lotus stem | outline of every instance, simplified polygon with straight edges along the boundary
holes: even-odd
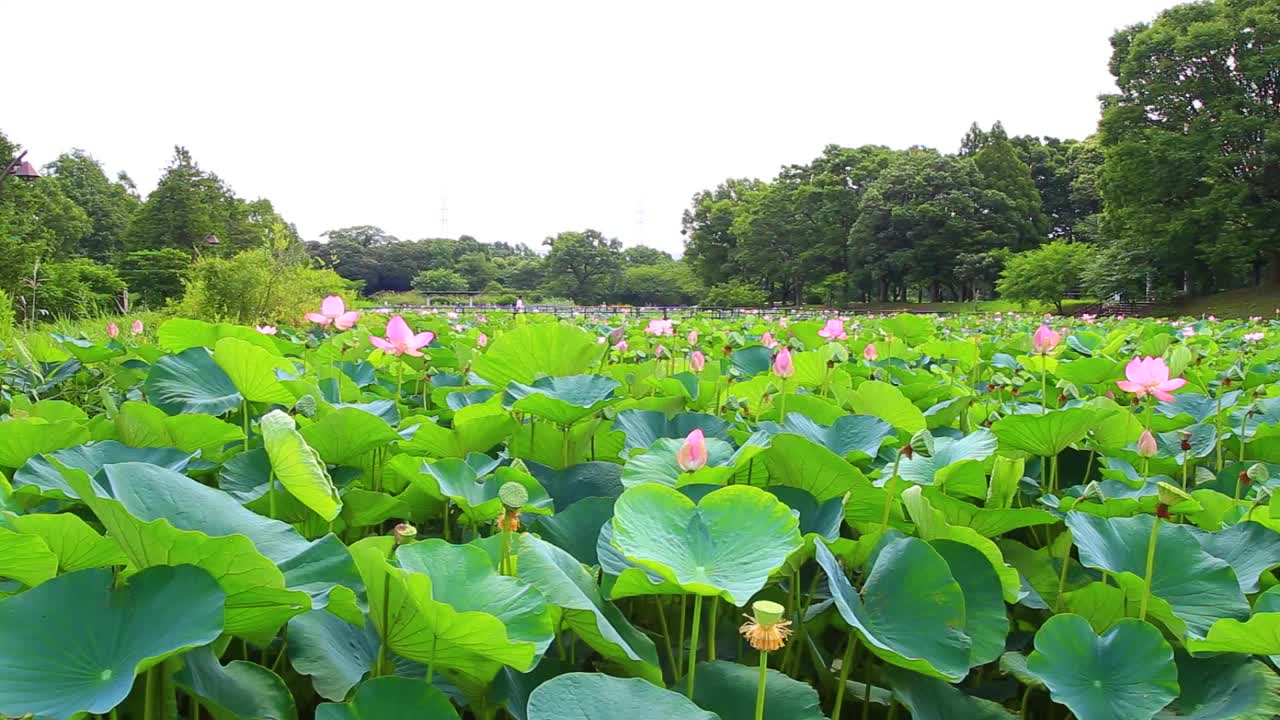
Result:
[[[668,622],[665,613],[665,609],[662,600],[662,596],[654,595],[653,597],[657,606],[659,622],[665,647],[673,674],[677,672],[677,659],[673,650],[670,638]]]
[[[1057,591],[1054,602],[1054,613],[1060,612],[1061,605],[1065,587],[1070,559],[1071,547],[1072,546],[1068,545],[1063,557]]]
[[[159,692],[157,675],[160,671],[160,665],[156,665],[146,671],[144,678],[144,707],[143,720],[159,720],[156,705],[156,696]]]
[[[686,610],[687,595],[682,594],[680,601],[680,612],[678,630],[678,657],[680,664],[678,676],[683,676],[685,672],[684,662],[685,652],[685,634]]]
[[[842,707],[850,669],[854,663],[858,641],[856,633],[851,629],[849,635],[838,678],[836,696],[831,716],[832,720],[840,720]]]
[[[717,660],[716,653],[716,635],[717,621],[719,602],[719,596],[714,596],[709,611],[708,651],[708,660],[713,662]]]
[[[1151,592],[1155,555],[1161,518],[1156,514],[1148,544],[1145,573],[1143,596],[1141,600],[1139,619],[1145,621]]]
[[[872,686],[872,670],[875,657],[873,653],[867,653],[867,663],[865,668],[864,681],[864,691],[862,711],[862,720],[869,720],[870,716],[870,702]]]
[[[902,453],[900,452],[896,456],[891,475],[886,481],[885,485],[886,495],[886,499],[882,516],[882,524],[881,531],[886,533],[889,528],[889,525],[893,499],[894,495],[892,490],[889,486],[890,481],[897,476]]]
[[[768,662],[768,651],[761,651],[759,663],[758,686],[757,690],[755,711],[754,720],[763,720],[766,689]]]
[[[1041,354],[1042,365],[1041,376],[1041,400],[1042,414],[1047,414],[1047,407],[1049,390],[1047,384],[1047,358]]]
[[[700,620],[702,609],[702,595],[695,594],[690,641],[687,678],[687,697],[693,698],[695,683],[696,659],[699,638]]]
[[[244,451],[248,451],[250,447],[250,425],[248,401],[247,398],[242,405],[242,421],[244,437],[243,446]]]
[[[1025,689],[1022,696],[1020,707],[1019,717],[1026,720],[1029,703],[1032,688],[1029,684]]]

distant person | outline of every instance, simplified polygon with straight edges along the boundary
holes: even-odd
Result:
[[[524,303],[522,297],[518,297],[515,302],[514,309],[515,313],[523,312],[524,308]]]

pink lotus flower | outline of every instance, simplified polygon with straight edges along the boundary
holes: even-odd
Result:
[[[864,359],[871,362],[877,361],[879,356],[878,351],[874,343],[870,343],[865,346],[863,353]]]
[[[132,322],[131,328],[131,333],[134,335],[142,334],[144,331],[144,325],[142,321],[137,319]]]
[[[1080,316],[1081,320],[1085,323],[1089,325],[1093,325],[1096,320],[1097,315],[1085,313]]]
[[[1212,315],[1208,315],[1207,320],[1210,322],[1216,322],[1217,320],[1216,316]]]
[[[789,327],[789,320],[785,317],[779,318],[778,324],[781,328],[785,329]]]
[[[687,336],[687,341],[689,345],[696,345],[698,341],[699,335],[698,331],[695,329],[690,330]]]
[[[772,349],[778,345],[777,341],[773,337],[771,333],[766,331],[761,338],[761,343],[767,348]]]
[[[484,333],[480,333],[476,339],[476,345],[479,347],[486,347],[488,343],[488,336]]]
[[[1126,380],[1116,381],[1117,386],[1124,391],[1133,393],[1140,398],[1148,394],[1153,395],[1162,401],[1169,402],[1173,400],[1171,392],[1186,385],[1186,380],[1181,378],[1170,379],[1168,367],[1162,357],[1153,357],[1139,358],[1135,357],[1125,367]]]
[[[774,357],[773,366],[773,372],[778,376],[785,379],[791,377],[794,373],[794,365],[790,350],[784,346]]]
[[[658,344],[654,350],[654,356],[660,358],[666,356],[666,347],[662,344]]]
[[[346,310],[345,303],[342,297],[335,295],[330,295],[323,300],[320,313],[307,313],[304,318],[325,327],[332,323],[337,330],[346,330],[354,326],[360,315],[356,312]]]
[[[1194,327],[1189,325],[1182,329],[1182,333],[1181,334],[1185,337],[1192,337],[1196,335],[1196,331]]]
[[[628,350],[629,346],[628,342],[624,339],[619,341],[613,345],[613,349],[619,352],[624,352]]]
[[[693,472],[705,466],[708,460],[708,450],[706,445],[703,431],[695,428],[687,437],[677,453],[677,463],[684,472]]]
[[[844,340],[848,337],[845,331],[844,322],[837,318],[833,318],[827,320],[823,328],[818,331],[818,335],[829,340]]]
[[[119,336],[120,332],[118,325],[114,322],[110,322],[107,327],[107,332],[110,338],[116,338]]]
[[[1137,442],[1137,452],[1140,457],[1148,459],[1153,457],[1158,453],[1158,448],[1156,440],[1149,429],[1145,428]]]
[[[672,321],[660,319],[654,319],[649,321],[648,325],[645,327],[645,333],[656,336],[673,335],[674,329]]]
[[[255,330],[261,334],[268,335],[277,335],[277,327],[270,325],[259,325],[255,326]]]
[[[406,354],[416,357],[424,356],[419,349],[430,344],[435,336],[431,331],[415,334],[399,314],[391,318],[387,325],[385,339],[371,335],[370,341],[374,346],[392,355],[398,356]]]
[[[446,317],[451,320],[456,320],[459,316],[457,312],[453,311],[448,311]]]
[[[1061,343],[1061,335],[1047,326],[1042,324],[1036,331],[1033,336],[1033,349],[1036,354],[1048,354]]]
[[[702,372],[705,367],[705,355],[700,351],[695,350],[691,353],[689,361],[691,370],[695,372]]]
[[[1253,343],[1261,341],[1265,336],[1263,332],[1259,331],[1245,334],[1243,338],[1246,342]]]

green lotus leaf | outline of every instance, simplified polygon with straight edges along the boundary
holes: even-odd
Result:
[[[529,470],[550,495],[558,512],[562,512],[580,500],[590,498],[617,498],[624,490],[620,477],[622,468],[616,463],[599,461],[576,464],[568,468],[558,470],[540,463],[528,463]]]
[[[783,434],[774,437],[769,448],[760,455],[767,470],[767,485],[780,485],[800,489],[812,495],[821,503],[852,492],[865,502],[876,505],[877,511],[875,519],[879,520],[879,509],[883,505],[886,491],[874,487],[859,470],[831,451],[799,435]],[[740,468],[738,480],[742,482],[744,470]],[[753,484],[766,484],[760,480],[753,480]],[[739,461],[739,466],[747,464]]]
[[[1227,562],[1234,570],[1242,592],[1249,594],[1258,593],[1260,576],[1280,564],[1280,534],[1259,523],[1246,521],[1217,532],[1209,533],[1193,533],[1206,552]]]
[[[895,434],[893,427],[880,418],[868,415],[842,415],[829,424],[820,424],[799,412],[799,408],[793,409],[794,400],[788,399],[788,416],[780,428],[781,432],[799,434],[824,447],[840,458],[876,458],[883,442]]]
[[[565,469],[579,463],[606,458],[616,458],[622,453],[624,441],[623,433],[611,431],[611,423],[601,418],[591,418],[578,423],[565,430],[552,424],[528,422],[518,427],[511,438],[507,449],[507,453],[524,460],[540,463],[557,469]]]
[[[621,484],[628,488],[653,482],[670,488],[689,483],[723,484],[735,471],[728,464],[733,454],[733,447],[726,442],[715,438],[706,438],[708,457],[706,466],[688,474],[680,467],[677,456],[685,441],[683,438],[660,438],[647,451],[629,458],[622,469]]]
[[[606,660],[619,666],[629,676],[644,678],[658,685],[662,684],[662,675],[654,642],[633,626],[618,609],[604,600],[592,574],[576,559],[563,550],[530,535],[520,535],[518,543],[518,577],[541,592],[548,603],[562,609],[563,624],[571,629]]]
[[[1025,471],[1025,458],[1011,458],[998,455],[993,459],[987,500],[985,504],[988,509],[1008,509],[1012,507],[1014,498],[1018,495],[1020,482]]]
[[[87,422],[89,417],[85,410],[70,402],[63,400],[41,400],[33,402],[22,396],[17,396],[10,401],[9,415],[16,418],[27,417],[37,417],[50,422],[67,421]]]
[[[31,713],[38,717],[64,719],[84,712],[105,714],[127,698],[137,673],[177,653],[213,642],[223,630],[223,593],[207,572],[186,564],[173,567],[154,567],[131,576],[121,587],[113,590],[113,573],[106,569],[91,569],[64,575],[16,596],[0,601],[0,656],[4,657],[5,672],[0,674],[0,714],[17,717]]]
[[[1201,658],[1193,658],[1184,652],[1177,652],[1175,658],[1180,689],[1179,697],[1156,716],[1164,720],[1270,720],[1280,713],[1280,678],[1264,664],[1242,655],[1232,654]]]
[[[1011,415],[1001,418],[992,425],[991,430],[999,439],[1001,446],[1023,451],[1036,456],[1052,457],[1084,438],[1099,417],[1095,410],[1087,408],[1070,408],[1046,413]]]
[[[1205,552],[1196,538],[1196,530],[1183,525],[1163,523],[1159,527],[1153,570],[1150,612],[1177,636],[1186,635],[1192,639],[1203,639],[1211,626],[1222,618],[1246,619],[1250,610],[1233,571],[1227,562]],[[1148,515],[1109,519],[1073,512],[1067,515],[1066,524],[1072,533],[1082,564],[1097,569],[1108,570],[1129,595],[1140,598],[1143,590],[1148,542],[1155,517]]]
[[[912,720],[1012,720],[1016,720],[1017,716],[996,703],[969,695],[954,686],[936,678],[890,666],[884,669],[884,674],[893,691],[893,696],[909,710]]]
[[[42,454],[84,444],[90,440],[90,433],[84,425],[77,421],[62,421],[50,422],[41,418],[31,417],[4,420],[0,422],[0,468],[19,469],[32,458]]]
[[[543,539],[568,553],[582,563],[590,566],[599,565],[598,542],[601,528],[613,518],[616,498],[600,497],[588,497],[550,516],[533,515],[529,521],[529,528]]]
[[[531,641],[512,641],[502,619],[487,612],[472,610],[461,611],[434,598],[435,587],[432,578],[423,573],[406,571],[388,564],[394,541],[389,537],[370,537],[355,543],[350,550],[367,590],[370,620],[390,651],[409,660],[431,665],[464,690],[486,686],[504,664],[526,672],[532,667],[538,654],[538,643]],[[460,574],[481,573],[480,563],[469,563]],[[481,557],[487,574],[495,572],[486,557]],[[452,589],[455,594],[466,594],[466,585]],[[473,602],[484,603],[488,598],[473,598]]]
[[[145,389],[150,402],[170,415],[187,414],[203,414],[220,416],[240,406],[245,400],[224,370],[216,364],[208,350],[201,348],[191,348],[176,355],[164,356],[152,365],[145,384]]]
[[[60,344],[68,352],[82,363],[87,364],[104,362],[122,356],[126,354],[126,348],[118,342],[112,341],[102,345],[96,344],[90,341],[66,336],[58,333],[50,333],[51,337]]]
[[[1109,385],[1113,380],[1123,379],[1124,375],[1122,364],[1104,357],[1090,357],[1059,363],[1055,372],[1055,376],[1079,386],[1092,385],[1096,386]]]
[[[959,584],[964,596],[964,632],[971,640],[969,666],[974,667],[994,661],[1004,652],[1010,624],[1001,592],[1000,580],[985,556],[972,546],[949,540],[935,540],[929,544],[947,562],[951,574]]]
[[[272,338],[261,334],[251,327],[227,323],[211,323],[199,320],[184,318],[174,318],[166,321],[159,326],[157,333],[159,346],[172,353],[180,353],[192,348],[202,347],[213,349],[220,339],[230,337],[239,339],[276,355],[281,354]]]
[[[1116,586],[1099,582],[1092,582],[1078,589],[1063,593],[1062,606],[1066,611],[1084,617],[1097,634],[1104,632],[1116,622],[1127,616],[1127,605],[1131,604],[1126,597],[1124,590]]]
[[[898,430],[910,433],[925,429],[927,425],[924,413],[907,398],[898,387],[881,381],[873,380],[864,382],[855,388],[850,398],[854,412],[863,415],[870,415],[880,418]]]
[[[996,451],[998,441],[990,431],[983,428],[958,439],[943,436],[935,437],[933,451],[929,456],[919,452],[900,461],[898,474],[905,480],[922,485],[937,485],[945,487],[948,492],[983,498],[987,495],[986,476],[981,463]]]
[[[898,339],[906,340],[910,345],[919,344],[934,335],[935,321],[930,316],[907,313],[900,313],[883,321],[883,327],[890,333]]]
[[[528,414],[564,426],[572,425],[621,399],[615,392],[620,385],[616,380],[598,375],[574,375],[538,378],[531,385],[513,381],[506,386],[506,400],[512,410]]]
[[[1078,717],[1093,720],[1149,720],[1179,695],[1178,669],[1174,663],[1172,649],[1155,626],[1135,619],[1122,619],[1099,637],[1084,618],[1073,614],[1060,614],[1050,618],[1037,632],[1034,641],[1035,649],[1028,658],[1027,669],[1047,686],[1053,699],[1067,706]]]
[[[545,597],[527,581],[498,574],[485,551],[476,545],[453,545],[441,539],[435,538],[403,546],[397,550],[395,558],[401,569],[430,576],[433,584],[432,597],[435,601],[447,604],[460,613],[481,612],[497,617],[505,625],[509,640],[514,643],[533,643],[539,656],[551,644],[553,628]]]
[[[419,427],[410,440],[399,445],[403,451],[411,454],[436,458],[463,458],[472,453],[487,453],[516,431],[516,424],[506,409],[495,402],[468,406],[454,413],[450,427],[446,428],[429,419],[412,418],[405,422],[419,422]]]
[[[720,596],[740,607],[744,606],[801,544],[797,521],[785,504],[757,487],[729,486],[708,494],[697,504],[678,491],[662,485],[646,484],[627,489],[618,500],[612,522],[614,544],[626,559],[652,571],[691,594]]]
[[[200,452],[201,458],[213,462],[221,462],[227,455],[227,446],[241,446],[245,436],[242,428],[209,415],[197,415],[189,414],[170,416],[158,408],[134,401],[127,401],[115,417],[115,425],[120,441],[132,447],[173,447],[188,453]]]
[[[624,433],[626,450],[646,449],[652,447],[656,441],[662,438],[673,438],[682,439],[695,429],[702,429],[706,438],[716,438],[727,442],[729,438],[727,432],[729,425],[726,421],[713,415],[702,413],[685,412],[669,417],[662,412],[634,409],[628,409],[618,413],[614,421],[614,429]]]
[[[597,557],[603,574],[601,586],[606,597],[612,600],[633,596],[679,594],[683,592],[679,584],[667,580],[661,575],[627,559],[612,543],[613,533],[613,522],[606,522],[601,527],[596,549]]]
[[[409,517],[412,513],[408,505],[392,495],[385,493],[357,488],[350,488],[341,493],[342,504],[341,518],[347,527],[366,527],[381,524],[392,519]]]
[[[730,354],[731,372],[738,377],[752,377],[769,371],[771,367],[773,351],[768,348],[758,345],[748,347],[735,350]]]
[[[316,708],[315,720],[400,720],[405,717],[417,720],[457,720],[459,716],[446,695],[438,689],[420,680],[392,676],[372,679],[362,684],[348,703],[323,703]]]
[[[213,360],[225,373],[242,396],[250,402],[290,405],[297,399],[278,380],[274,371],[281,370],[295,374],[296,368],[282,357],[259,346],[235,337],[222,337],[214,344]]]
[[[1058,523],[1058,517],[1048,511],[1037,508],[981,508],[967,502],[950,497],[934,489],[927,489],[924,494],[935,510],[941,511],[949,524],[971,528],[986,538],[995,538],[1017,529],[1033,526],[1053,524]]]
[[[34,587],[56,576],[58,571],[58,555],[54,553],[44,539],[36,535],[21,534],[0,527],[0,577],[11,579],[29,587]]]
[[[1000,579],[1003,597],[1007,603],[1017,602],[1021,585],[1017,571],[1005,564],[1003,556],[998,546],[972,528],[950,524],[942,512],[934,508],[920,486],[912,486],[902,494],[903,503],[916,527],[917,535],[926,541],[951,540],[972,546],[984,555]]]
[[[170,493],[182,492],[184,484],[199,485],[188,478],[146,465],[128,463],[106,466],[107,486],[96,493],[88,476],[80,470],[64,469],[68,483],[73,487],[124,552],[133,570],[144,570],[149,567],[193,564],[209,573],[225,591],[225,632],[263,644],[292,616],[311,608],[311,598],[304,592],[287,589],[284,573],[261,553],[251,538],[238,534],[212,537],[204,532],[175,528],[174,520],[186,524],[194,516],[211,516],[213,508],[195,503],[167,516],[148,518],[174,500]],[[205,488],[205,497],[220,494],[216,490]],[[227,497],[234,507],[246,512]]]
[[[759,679],[758,668],[731,662],[716,661],[699,663],[696,672],[697,683],[693,697],[694,702],[703,709],[713,712],[722,720],[751,720],[755,719],[756,694]],[[775,670],[767,670],[763,718],[781,720],[825,720],[817,691],[813,687]]]
[[[56,559],[56,570],[60,573],[72,572],[86,569],[126,564],[127,559],[113,540],[103,537],[78,516],[67,513],[53,514],[10,515],[3,520],[12,530],[23,535],[39,538]],[[14,547],[0,553],[0,565],[10,565],[19,554]],[[30,585],[36,584],[26,582],[18,575],[0,569],[0,575],[11,577]],[[4,533],[0,533],[0,547],[8,544]]]
[[[464,460],[449,458],[423,464],[429,477],[417,480],[427,491],[450,499],[461,509],[471,524],[477,525],[494,520],[502,513],[503,507],[498,495],[501,485],[507,482],[516,482],[524,486],[530,497],[525,511],[550,513],[551,499],[532,475],[506,467],[499,467],[496,461],[480,454],[471,454]]]
[[[317,695],[330,700],[342,701],[373,667],[379,655],[380,640],[373,623],[361,615],[362,625],[353,625],[325,611],[314,610],[289,619],[287,650],[291,666],[299,673],[310,676]]]
[[[78,498],[52,461],[56,461],[60,465],[82,470],[91,476],[97,476],[105,465],[124,462],[136,462],[145,463],[179,472],[185,471],[193,456],[175,448],[141,448],[129,447],[112,440],[58,450],[45,456],[32,457],[13,477],[13,486],[38,488],[41,493],[58,495],[73,499]]]
[[[216,715],[223,714],[238,718],[253,718],[257,720],[296,720],[297,712],[294,700],[284,681],[269,669],[251,662],[236,660],[222,666],[210,645],[190,651],[182,656],[186,666],[174,677],[176,684],[203,701]]]
[[[504,388],[512,381],[528,384],[543,376],[559,377],[581,374],[597,364],[605,348],[595,343],[594,336],[565,322],[518,326],[494,338],[485,352],[472,360],[472,372],[492,386]]]
[[[969,672],[972,641],[964,632],[966,615],[965,596],[962,588],[952,575],[947,561],[924,541],[892,533],[884,538],[876,549],[873,565],[860,593],[852,587],[835,557],[821,542],[816,545],[818,563],[826,575],[835,605],[841,616],[859,635],[868,648],[886,662],[953,682],[961,679]]]
[[[683,695],[656,686],[639,678],[623,679],[596,673],[570,673],[553,678],[537,687],[529,697],[526,720],[619,720],[623,718],[661,718],[665,720],[721,720],[715,713],[704,711]]]
[[[382,419],[363,410],[348,407],[339,409],[322,417],[319,421],[301,429],[300,433],[308,445],[315,450],[325,463],[339,465],[352,463],[369,451],[386,446],[402,438]]]
[[[317,453],[296,429],[295,421],[287,414],[279,410],[274,410],[260,419],[260,429],[273,474],[289,494],[305,505],[326,521],[335,520],[342,508],[342,501],[324,464]]]
[[[1248,619],[1225,618],[1217,621],[1211,626],[1205,638],[1188,640],[1187,647],[1191,652],[1231,652],[1255,655],[1280,655],[1280,586],[1274,586],[1258,596]]]

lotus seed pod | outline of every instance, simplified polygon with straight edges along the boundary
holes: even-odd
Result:
[[[776,624],[781,620],[785,613],[785,608],[781,605],[772,601],[763,600],[752,603],[752,609],[753,615],[756,622],[761,625],[772,625]]]
[[[922,429],[913,435],[910,442],[910,446],[914,453],[927,457],[932,456],[934,448],[934,439],[931,433],[926,429]]]
[[[407,544],[416,538],[417,532],[417,528],[411,524],[407,523],[400,523],[395,526],[393,533],[397,545]]]
[[[528,490],[521,484],[514,482],[506,482],[499,488],[498,495],[499,499],[505,508],[509,510],[516,511],[524,507],[529,502],[529,497]]]

